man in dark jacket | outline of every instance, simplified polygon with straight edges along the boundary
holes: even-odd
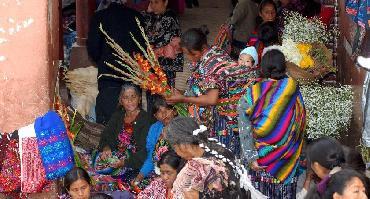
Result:
[[[105,9],[97,11],[91,20],[87,43],[87,48],[89,56],[96,64],[98,68],[98,76],[102,74],[113,74],[119,76],[121,75],[106,65],[105,62],[109,63],[125,71],[124,67],[116,62],[117,58],[112,54],[114,51],[106,42],[105,37],[99,28],[100,24],[110,37],[128,53],[132,55],[135,52],[142,53],[131,37],[130,31],[134,36],[142,45],[146,49],[144,41],[136,22],[136,17],[141,20],[141,17],[139,13],[121,4],[120,0],[111,0],[109,6]],[[96,123],[106,124],[117,107],[118,99],[121,87],[125,82],[119,79],[103,76],[98,79],[98,87],[99,93],[96,100]]]

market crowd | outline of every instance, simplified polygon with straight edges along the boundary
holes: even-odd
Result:
[[[120,0],[103,0],[91,20],[87,43],[88,55],[98,68],[98,95],[96,101],[96,122],[105,125],[98,147],[92,151],[78,150],[83,167],[74,167],[64,176],[63,185],[64,194],[61,198],[83,199],[94,198],[110,198],[173,199],[187,198],[305,198],[366,199],[368,179],[365,175],[366,167],[361,156],[356,150],[343,146],[335,138],[325,137],[315,140],[308,140],[305,131],[307,124],[307,113],[299,82],[288,70],[286,57],[282,51],[273,46],[281,44],[281,36],[284,26],[285,11],[295,11],[308,18],[319,16],[323,24],[328,26],[333,13],[315,0],[245,0],[233,1],[235,6],[227,24],[232,39],[225,41],[231,50],[223,49],[224,43],[215,46],[210,44],[207,37],[209,30],[204,26],[181,30],[178,14],[169,8],[169,0],[149,0],[146,9],[137,10]],[[113,49],[108,45],[100,27],[104,28],[108,35],[128,53],[132,54],[141,51],[131,37],[131,33],[144,48],[148,48],[135,19],[140,20],[152,48],[172,90],[168,95],[153,95],[136,85],[107,75],[118,75],[116,71],[106,65],[117,60]],[[188,90],[176,90],[176,73],[183,71],[185,61],[192,72],[188,80]],[[179,114],[175,106],[179,103],[187,104],[189,113],[186,117]],[[202,1],[188,0],[186,4],[188,8],[202,6]],[[142,104],[142,96],[146,96],[146,106]]]

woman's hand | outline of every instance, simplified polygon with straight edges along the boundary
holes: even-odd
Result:
[[[252,170],[256,171],[260,171],[265,169],[267,167],[265,166],[259,166],[259,165],[257,161],[253,161],[250,166]]]
[[[185,98],[185,96],[180,93],[181,92],[175,89],[172,89],[172,93],[171,91],[172,94],[168,97],[166,97],[166,102],[169,104],[173,104],[181,102],[183,102]]]
[[[124,165],[124,160],[118,160],[110,165],[112,166],[110,167],[117,168],[122,168]]]

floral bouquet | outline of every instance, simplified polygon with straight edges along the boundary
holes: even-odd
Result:
[[[145,41],[146,46],[148,46],[146,50],[145,50],[130,32],[132,38],[140,50],[141,50],[142,54],[136,53],[133,57],[122,49],[104,30],[102,24],[100,24],[100,29],[106,37],[106,41],[108,45],[116,52],[112,54],[118,58],[116,61],[127,70],[123,70],[115,66],[110,63],[105,62],[107,66],[111,68],[123,76],[118,76],[111,74],[103,74],[98,77],[107,76],[124,80],[124,81],[128,81],[140,86],[142,89],[150,91],[153,94],[158,94],[164,96],[171,95],[171,89],[167,82],[167,78],[159,63],[155,53],[151,46],[142,26],[137,18],[136,20],[142,35]],[[183,116],[187,116],[188,112],[185,104],[175,104],[175,107],[179,114]]]
[[[331,33],[326,30],[326,26],[316,17],[309,19],[296,12],[288,11],[286,15],[283,34],[282,37],[282,44],[279,48],[284,53],[286,60],[296,66],[295,71],[303,70],[301,74],[307,72],[305,76],[309,79],[315,78],[323,75],[329,72],[335,72],[335,69],[332,65],[332,53],[325,45],[330,39]],[[293,67],[288,67],[289,72]]]
[[[315,84],[311,84],[301,85],[300,90],[302,94],[306,108],[307,112],[307,126],[306,130],[309,139],[316,139],[324,136],[328,136],[336,138],[340,137],[340,133],[347,130],[352,116],[352,112],[353,96],[352,87],[348,85],[344,85],[336,87],[334,86],[326,86]]]

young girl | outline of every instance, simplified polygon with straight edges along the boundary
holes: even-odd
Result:
[[[341,169],[341,168],[345,163],[345,156],[342,147],[338,141],[332,138],[328,138],[324,137],[326,138],[321,138],[316,141],[308,146],[306,154],[309,166],[312,170],[314,175],[316,175],[319,179],[323,180]],[[310,185],[313,180],[312,175],[308,175],[305,180],[303,189],[297,194],[297,198],[300,199],[305,198],[309,189]]]

